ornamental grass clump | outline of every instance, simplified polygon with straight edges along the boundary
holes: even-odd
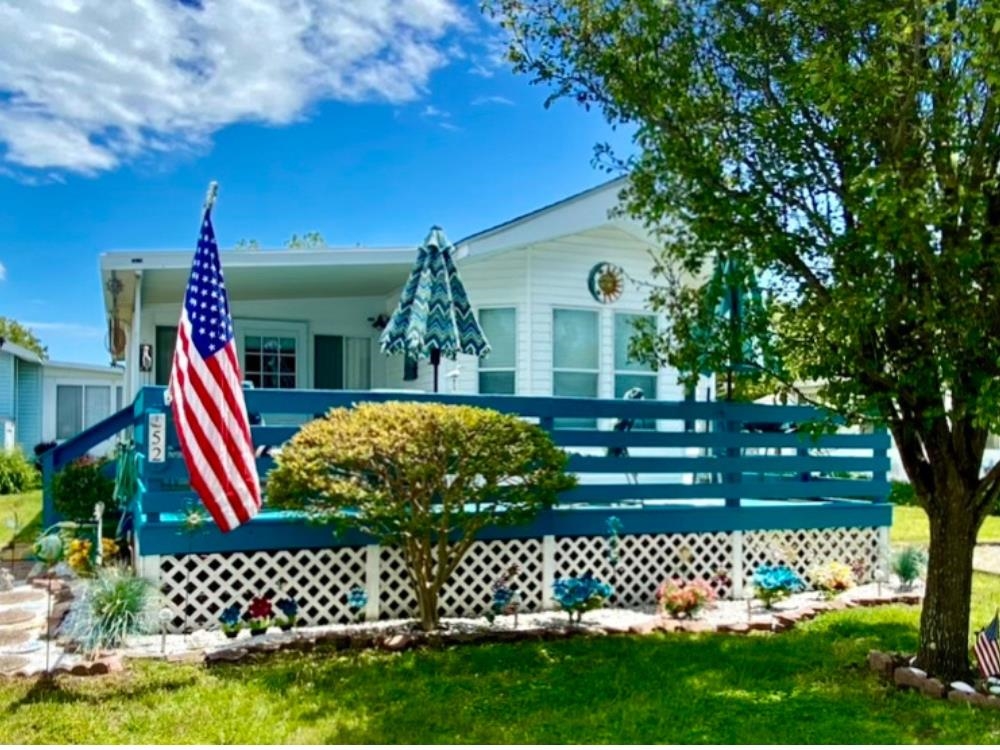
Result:
[[[901,590],[910,590],[913,584],[923,573],[926,563],[926,555],[919,547],[909,546],[896,553],[892,560],[892,570],[899,580]]]
[[[825,598],[831,599],[856,585],[855,576],[851,566],[842,562],[831,561],[810,571],[810,578],[815,588],[823,594]]]
[[[774,603],[804,589],[804,583],[791,569],[784,565],[776,566],[763,565],[757,568],[752,578],[755,597],[763,602],[766,608],[772,608]]]
[[[706,581],[699,579],[689,581],[675,578],[663,582],[656,592],[656,597],[661,610],[676,618],[693,617],[715,599],[715,594],[711,585]]]
[[[588,573],[578,578],[573,577],[556,579],[553,585],[553,597],[561,609],[569,614],[570,622],[579,623],[585,612],[603,607],[606,602],[614,593],[611,586]]]
[[[74,608],[68,621],[67,631],[70,638],[84,650],[91,653],[124,645],[128,636],[154,632],[158,627],[157,613],[160,597],[154,585],[145,579],[134,576],[129,569],[118,567],[106,567],[98,570],[93,578],[87,580],[81,597]]]
[[[514,416],[482,408],[425,403],[386,402],[331,410],[325,417],[306,424],[283,449],[266,481],[270,507],[303,510],[315,520],[331,524],[339,531],[356,529],[375,537],[384,546],[399,546],[419,609],[421,628],[434,631],[439,625],[438,601],[441,590],[475,541],[477,533],[488,526],[519,526],[531,521],[540,511],[552,505],[559,493],[572,487],[576,481],[565,472],[567,458],[545,431]]]

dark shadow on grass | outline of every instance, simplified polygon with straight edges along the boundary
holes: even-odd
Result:
[[[191,686],[197,679],[193,676],[186,678],[173,678],[146,685],[135,685],[127,673],[119,677],[99,678],[101,682],[91,683],[91,678],[72,678],[54,677],[42,674],[32,679],[30,687],[23,697],[9,704],[8,711],[14,712],[20,709],[40,705],[68,705],[72,704],[97,705],[118,700],[124,691],[130,699],[140,699],[148,695],[165,691],[172,692]],[[94,692],[87,691],[88,688],[97,688]]]
[[[219,680],[254,681],[279,701],[303,684],[309,684],[310,709],[295,713],[295,721],[305,725],[334,721],[325,741],[332,743],[511,743],[860,742],[919,741],[920,715],[937,709],[911,705],[908,698],[886,688],[862,668],[869,648],[898,650],[916,641],[914,614],[902,612],[884,621],[872,616],[834,615],[782,636],[687,636],[619,637],[461,647],[399,654],[342,654],[317,652],[306,657],[283,656],[248,669],[235,666],[216,669]],[[879,709],[918,713],[901,721],[886,721]]]

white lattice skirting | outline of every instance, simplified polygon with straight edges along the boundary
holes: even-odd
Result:
[[[862,572],[862,582],[872,580],[875,572],[887,559],[887,539],[883,529],[873,527],[811,530],[621,535],[616,566],[609,561],[609,537],[556,537],[476,542],[446,586],[440,601],[443,616],[482,616],[491,605],[491,584],[514,562],[520,566],[519,584],[523,612],[550,608],[553,580],[588,572],[613,584],[616,593],[610,603],[627,606],[654,602],[655,590],[666,578],[697,578],[723,580],[722,595],[737,598],[749,584],[754,569],[761,564],[787,564],[808,580],[809,570],[832,560],[849,563]],[[176,612],[183,613],[173,621],[174,632],[217,626],[220,610],[235,603],[245,608],[253,596],[292,597],[299,603],[301,624],[314,625],[350,622],[357,619],[347,606],[348,592],[357,585],[368,593],[367,619],[416,616],[417,606],[399,550],[369,546],[321,549],[154,556],[140,557],[141,574],[157,581]]]

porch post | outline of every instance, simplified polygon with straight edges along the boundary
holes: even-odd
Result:
[[[378,620],[380,609],[380,570],[381,548],[377,545],[366,545],[365,550],[366,556],[365,579],[365,586],[367,601],[365,612],[366,620],[370,622]]]
[[[545,535],[542,539],[542,609],[546,610],[554,608],[553,592],[552,588],[555,580],[555,559],[556,545],[554,535]]]
[[[731,598],[735,600],[743,597],[744,580],[743,537],[743,531],[735,531],[730,534],[731,552],[731,579],[732,583]]]

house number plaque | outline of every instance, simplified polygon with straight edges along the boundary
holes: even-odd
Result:
[[[148,460],[152,463],[161,463],[165,461],[166,457],[166,415],[163,413],[149,413],[148,418]]]

